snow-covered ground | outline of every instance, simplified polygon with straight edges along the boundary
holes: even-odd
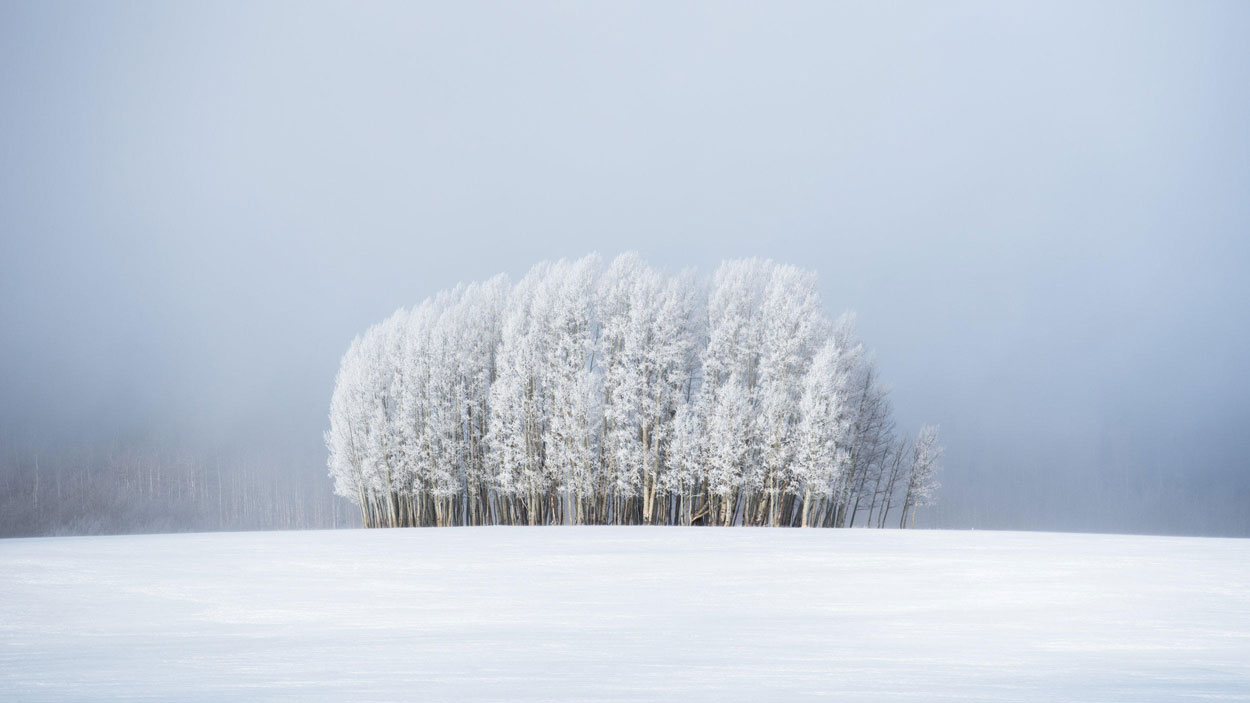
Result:
[[[408,700],[412,701],[575,700],[1101,701],[1250,700],[1250,540],[988,532],[603,527],[599,528],[478,528],[201,534],[0,540],[0,700]]]

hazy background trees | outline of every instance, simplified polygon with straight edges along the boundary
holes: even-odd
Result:
[[[335,496],[323,476],[302,469],[307,463],[293,460],[293,454],[253,452],[159,442],[146,438],[124,438],[76,448],[31,448],[28,443],[0,434],[0,529],[0,536],[227,530],[334,528],[360,525],[359,511],[345,499]]]

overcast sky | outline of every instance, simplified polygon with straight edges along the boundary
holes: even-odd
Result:
[[[763,256],[817,270],[830,312],[854,309],[889,381],[902,426],[939,422],[948,448],[939,525],[1113,527],[1092,517],[1117,506],[1082,499],[1083,487],[1149,476],[1187,491],[1150,511],[1200,510],[1208,495],[1250,504],[1250,40],[1250,3],[596,3],[292,4],[288,3],[0,3],[0,421],[10,433],[66,446],[129,433],[298,453],[322,472],[321,436],[338,359],[354,335],[394,310],[455,284],[505,272],[516,278],[539,259],[636,250],[656,266],[710,270],[724,258]],[[1205,527],[1218,533],[1250,528],[1245,508]],[[1142,503],[1124,503],[1125,519],[1151,525]]]

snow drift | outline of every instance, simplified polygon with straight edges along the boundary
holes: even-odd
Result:
[[[492,528],[236,533],[0,540],[0,699],[7,701],[134,700],[512,701],[801,700],[878,701],[1103,701],[1250,700],[1250,540],[1061,534],[874,530],[799,530],[608,527]]]

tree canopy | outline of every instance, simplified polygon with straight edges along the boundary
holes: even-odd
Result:
[[[725,261],[709,279],[688,271],[672,276],[651,267],[635,254],[624,254],[606,266],[598,256],[537,264],[514,286],[503,276],[440,293],[411,309],[401,309],[354,340],[342,360],[330,406],[329,465],[336,492],[358,504],[366,526],[502,524],[696,524],[845,527],[865,513],[867,524],[884,527],[891,509],[900,509],[900,525],[933,498],[939,450],[935,427],[924,427],[912,445],[897,437],[886,390],[855,331],[853,315],[831,320],[820,305],[815,273],[764,259]]]

